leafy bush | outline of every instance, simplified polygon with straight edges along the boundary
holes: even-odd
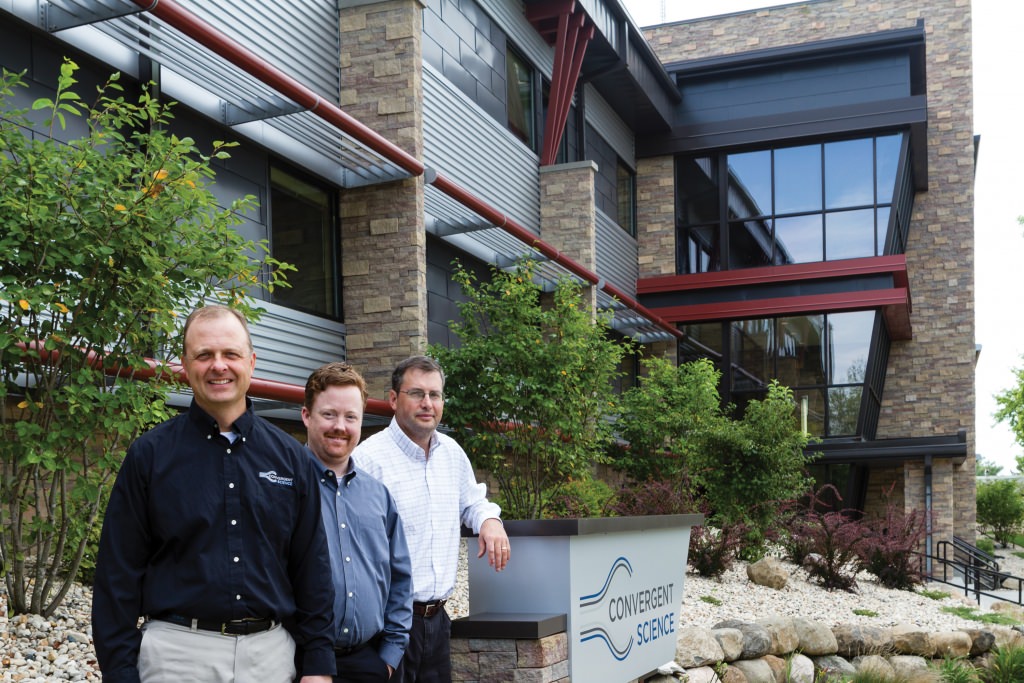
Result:
[[[473,463],[488,470],[498,482],[504,503],[503,512],[510,519],[537,518],[542,515],[546,490],[563,482],[588,476],[594,463],[604,461],[613,436],[609,416],[615,408],[610,389],[620,374],[621,360],[634,349],[632,343],[613,340],[610,331],[610,312],[592,312],[584,303],[581,286],[568,278],[559,279],[552,293],[543,292],[535,261],[524,260],[508,271],[493,266],[490,281],[478,281],[475,274],[457,264],[453,276],[467,298],[458,305],[462,320],[450,325],[460,344],[449,348],[432,344],[430,352],[447,371],[445,416]]]
[[[938,667],[942,683],[980,683],[981,679],[978,671],[970,662],[960,658],[946,656]]]
[[[681,483],[650,479],[637,483],[629,483],[620,488],[611,507],[611,512],[616,515],[627,516],[678,514],[689,514],[701,511],[701,506],[694,496],[685,477],[680,477]]]
[[[786,545],[790,556],[801,554],[800,564],[812,580],[828,590],[838,589],[853,591],[856,586],[857,561],[860,555],[860,549],[866,537],[866,528],[853,517],[853,511],[830,510],[822,512],[819,508],[827,488],[838,502],[841,498],[833,485],[826,485],[812,492],[805,506],[792,509],[786,521],[789,530]]]
[[[992,556],[995,552],[995,542],[990,538],[980,535],[976,541],[976,547],[981,550]]]
[[[884,517],[862,523],[864,542],[859,545],[860,550],[858,558],[859,567],[873,574],[883,586],[895,589],[910,590],[924,582],[923,570],[917,554],[926,533],[925,525],[917,510],[905,515],[890,499],[892,487],[884,495],[886,502]]]
[[[1024,520],[1024,498],[1017,482],[1011,478],[977,483],[977,516],[978,522],[991,530],[996,542],[1006,548],[1014,533]]]
[[[616,495],[609,485],[602,480],[589,478],[573,479],[555,486],[545,492],[544,518],[583,518],[609,516]]]
[[[718,528],[703,526],[692,526],[688,556],[688,563],[699,575],[707,577],[719,577],[731,567],[741,546],[747,527],[740,522]]]

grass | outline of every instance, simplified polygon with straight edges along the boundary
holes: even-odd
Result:
[[[1013,618],[1008,615],[996,613],[979,613],[977,609],[965,606],[946,606],[941,608],[942,612],[954,615],[967,620],[976,621],[987,624],[994,624],[1012,626],[1020,624],[1018,620]]]
[[[951,595],[949,592],[940,590],[922,589],[915,592],[924,597],[934,600],[942,600],[950,597]]]
[[[864,609],[858,609],[860,608],[852,610],[855,615],[869,617],[877,617],[878,613],[872,610]]]
[[[717,606],[719,606],[723,604],[721,600],[713,596],[709,595],[702,595],[699,599],[703,602]]]

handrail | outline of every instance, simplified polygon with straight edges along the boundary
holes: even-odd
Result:
[[[982,590],[983,585],[993,588],[1003,586],[1008,582],[1016,582],[1016,604],[1024,606],[1024,578],[993,569],[950,559],[944,555],[935,555],[924,553],[915,553],[918,555],[921,574],[925,581],[933,581],[963,588],[965,597],[973,597],[976,602],[981,603],[981,596],[1007,602],[1013,602],[1008,596]],[[933,561],[933,570],[936,565],[943,567],[941,576],[929,575],[924,569],[929,558]]]

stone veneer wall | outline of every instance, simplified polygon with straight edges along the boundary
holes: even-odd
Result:
[[[596,196],[595,181],[598,169],[593,161],[544,166],[540,170],[540,233],[546,242],[587,269],[596,272],[596,235],[597,231],[595,201]],[[584,305],[595,315],[597,308],[597,287],[591,286],[581,293]]]
[[[422,352],[427,346],[426,259],[422,177],[342,192],[341,203],[342,282],[348,357],[366,376],[370,396],[384,397],[390,385],[390,373],[397,362],[410,355]],[[340,17],[341,41],[341,105],[345,111],[417,158],[423,158],[421,42],[422,38],[422,4],[417,0],[392,0],[341,8]]]
[[[656,27],[646,30],[650,44],[664,63],[913,27],[922,19],[926,34],[929,191],[917,194],[906,254],[911,289],[913,340],[892,344],[877,438],[947,436],[964,427],[968,435],[968,457],[961,466],[940,466],[943,499],[935,498],[935,510],[943,516],[942,527],[972,540],[975,534],[974,428],[974,364],[975,360],[973,202],[974,153],[972,112],[971,9],[969,0],[812,0],[802,3]],[[663,246],[675,228],[664,218],[662,189],[644,173],[665,174],[660,159],[642,161],[638,171],[639,214],[651,220],[650,233],[642,233],[642,277],[673,271],[657,260],[656,251],[673,252]],[[907,509],[923,509],[922,486],[912,482],[915,497],[906,496]],[[907,479],[915,480],[918,476],[912,468]]]
[[[562,632],[538,639],[484,638],[451,638],[452,683],[569,683],[568,644],[566,632]]]

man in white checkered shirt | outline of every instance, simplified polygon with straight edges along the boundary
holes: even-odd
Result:
[[[444,410],[444,371],[434,359],[416,355],[401,362],[393,372],[389,401],[395,415],[387,428],[363,441],[351,454],[360,467],[384,483],[397,503],[412,560],[414,615],[409,645],[392,681],[399,683],[450,683],[450,622],[443,605],[455,587],[461,523],[479,535],[478,558],[485,554],[496,571],[503,570],[510,558],[510,545],[500,519],[500,507],[486,498],[486,485],[477,482],[471,465],[463,449],[451,438],[436,431]]]

